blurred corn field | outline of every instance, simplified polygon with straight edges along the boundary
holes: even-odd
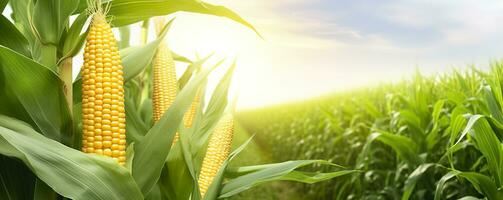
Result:
[[[304,199],[413,199],[417,200],[430,199],[502,199],[503,149],[502,143],[503,135],[503,100],[502,91],[503,64],[494,62],[490,71],[484,72],[473,68],[463,71],[454,71],[448,74],[435,76],[422,76],[419,72],[407,81],[344,93],[308,101],[242,112],[238,116],[239,123],[250,133],[257,133],[257,140],[267,145],[274,161],[283,161],[291,159],[324,159],[361,172],[325,182],[308,185],[292,184],[297,188]],[[329,166],[315,166],[307,167],[313,170],[328,170]]]

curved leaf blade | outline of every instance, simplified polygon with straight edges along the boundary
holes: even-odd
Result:
[[[2,15],[0,15],[0,35],[3,37],[0,37],[0,45],[2,45],[11,49],[25,56],[29,57],[30,53],[28,49],[29,48],[29,44],[27,40],[23,35],[7,18]]]
[[[51,140],[41,135],[22,122],[4,116],[0,116],[0,154],[15,157],[21,159],[24,163],[30,167],[35,174],[57,192],[66,197],[74,199],[143,199],[141,194],[131,175],[126,168],[120,167],[116,162],[111,159],[100,156],[87,154],[67,147],[53,140]]]
[[[294,161],[289,161],[275,164],[254,172],[229,180],[223,187],[219,198],[226,198],[253,187],[267,182],[284,180],[301,182],[304,183],[314,183],[330,179],[341,176],[358,172],[358,170],[343,170],[327,173],[318,173],[295,171],[297,169],[311,164],[330,165],[335,165],[329,162],[321,160],[298,160]]]
[[[151,0],[136,1],[132,0],[116,0],[112,2],[109,14],[114,16],[114,21],[111,23],[115,26],[123,26],[144,20],[154,16],[159,16],[166,15],[180,11],[206,14],[228,18],[249,28],[259,35],[258,31],[248,22],[242,18],[236,13],[229,9],[223,6],[219,6],[207,3],[197,0],[171,0],[167,1]]]

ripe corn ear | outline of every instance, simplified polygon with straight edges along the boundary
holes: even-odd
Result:
[[[172,104],[176,98],[178,86],[177,85],[176,73],[173,59],[169,50],[164,42],[159,45],[156,54],[154,58],[153,69],[153,100],[154,120],[157,122],[161,118],[164,113]]]
[[[233,118],[231,114],[227,114],[219,121],[209,140],[207,151],[202,163],[201,172],[199,176],[198,182],[200,190],[201,196],[204,196],[216,175],[219,170],[230,153],[233,135],[234,126],[233,122]]]
[[[163,40],[158,47],[156,54],[154,58],[153,67],[153,110],[154,120],[157,122],[161,118],[164,113],[173,103],[175,99],[178,92],[178,85],[176,75],[176,70],[174,61],[170,51],[166,43]],[[165,23],[164,22],[164,17],[157,17],[155,20],[156,30],[159,35]],[[178,133],[176,133],[173,144],[178,140]]]
[[[87,153],[93,153],[110,157],[116,160],[119,164],[124,165],[126,161],[126,146],[124,96],[123,79],[123,74],[121,60],[114,35],[109,24],[107,23],[105,15],[99,8],[93,15],[89,33],[86,39],[86,43],[84,55],[84,64],[82,68],[82,101],[83,127],[82,150]]]

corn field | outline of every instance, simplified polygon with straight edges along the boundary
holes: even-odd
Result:
[[[389,84],[369,89],[360,90],[309,101],[244,112],[238,115],[238,120],[248,131],[257,133],[257,139],[268,145],[275,160],[280,161],[291,159],[324,159],[360,172],[326,182],[309,185],[295,185],[307,199],[446,199],[486,199],[497,200],[503,198],[502,188],[503,150],[502,145],[503,101],[502,97],[503,67],[500,63],[493,63],[491,71],[485,72],[474,68],[462,72],[456,71],[449,74],[429,77],[418,74],[409,80],[396,84]],[[328,166],[314,166],[313,170],[325,170]]]
[[[223,60],[214,64],[208,64],[211,54],[195,61],[172,52],[166,39],[171,25],[177,21],[171,15],[176,12],[189,12],[217,16],[231,20],[259,34],[251,24],[226,7],[192,0],[0,0],[0,12],[9,7],[13,14],[0,16],[0,136],[0,199],[41,199],[45,200],[76,199],[132,199],[161,199],[174,200],[225,199],[264,183],[285,180],[307,183],[315,183],[359,172],[324,160],[295,160],[263,165],[227,167],[253,138],[241,144],[233,144],[235,106],[236,102],[229,100],[229,89],[236,63],[228,64]],[[208,77],[217,70],[226,70],[214,89],[207,88]],[[130,26],[141,23],[142,35],[132,35]],[[83,66],[73,66],[79,54],[83,57]],[[132,47],[130,40],[135,37],[144,43]],[[156,37],[152,38],[145,34],[155,27]],[[176,77],[177,70],[184,72],[180,79]],[[176,63],[186,63],[187,67],[179,67]],[[304,169],[308,166],[314,167],[315,171]],[[72,79],[74,73],[79,75]]]

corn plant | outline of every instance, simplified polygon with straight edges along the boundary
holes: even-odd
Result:
[[[238,117],[240,123],[251,132],[256,132],[260,141],[266,141],[277,160],[321,158],[362,171],[336,180],[312,185],[297,185],[305,195],[304,198],[321,199],[484,199],[498,200],[503,198],[501,173],[502,137],[503,106],[502,91],[502,64],[493,62],[491,71],[484,72],[475,68],[470,68],[463,72],[456,70],[449,74],[433,76],[422,76],[419,72],[410,79],[397,84],[386,84],[373,88],[360,90],[295,104],[291,104],[240,113]]]
[[[270,181],[285,180],[313,183],[358,172],[354,170],[346,170],[330,162],[321,160],[300,160],[264,165],[239,167],[235,169],[227,169],[228,165],[245,147],[249,140],[236,149],[231,149],[233,129],[233,103],[228,103],[228,92],[235,64],[231,65],[214,90],[208,92],[205,86],[209,75],[224,62],[211,66],[205,64],[210,56],[195,61],[171,52],[165,38],[173,20],[164,24],[163,17],[181,11],[221,16],[239,23],[255,31],[252,25],[227,8],[194,0],[104,0],[100,1],[68,0],[0,0],[0,12],[8,5],[12,11],[12,16],[0,16],[0,76],[0,199],[167,199],[171,200],[227,198],[253,187]],[[129,40],[132,36],[127,25],[142,22],[142,46],[130,46]],[[73,59],[83,49],[84,62],[76,81],[72,79]],[[297,170],[303,166],[332,166],[331,172],[319,173]],[[189,63],[181,79],[176,80],[174,60]],[[156,18],[157,38],[151,40],[147,37],[150,22],[152,17]],[[115,27],[120,31],[119,43],[112,32]],[[70,24],[70,16],[75,16],[75,20]]]

